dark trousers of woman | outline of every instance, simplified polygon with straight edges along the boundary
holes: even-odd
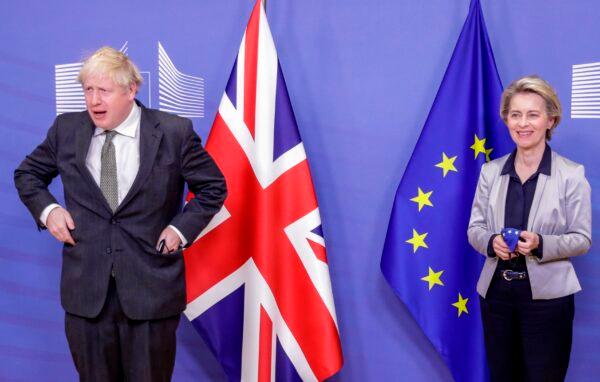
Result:
[[[480,298],[486,352],[492,382],[515,382],[524,381],[531,382],[538,381],[543,382],[564,381],[569,362],[572,339],[572,326],[574,314],[574,295],[548,300],[533,300],[530,286],[529,279],[506,281],[497,271],[487,293],[486,299]]]

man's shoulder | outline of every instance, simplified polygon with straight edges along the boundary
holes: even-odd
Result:
[[[192,123],[190,119],[166,112],[155,109],[146,108],[141,109],[150,116],[150,118],[155,120],[161,124],[163,124],[171,128],[182,128],[191,127]]]
[[[54,133],[60,136],[73,136],[74,131],[78,129],[83,125],[91,123],[91,121],[87,111],[82,111],[80,112],[69,112],[58,115],[56,117],[50,131],[54,131]]]
[[[87,121],[89,117],[87,110],[77,112],[69,112],[60,114],[56,116],[56,122],[62,124],[69,125],[78,124]]]

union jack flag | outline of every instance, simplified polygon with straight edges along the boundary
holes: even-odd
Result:
[[[343,361],[319,211],[304,148],[298,130],[272,37],[262,4],[258,0],[253,10],[206,146],[225,176],[228,187],[228,196],[223,207],[185,254],[188,305],[185,314],[202,336],[221,363],[230,380],[259,381],[301,380],[308,381],[323,380],[338,372]]]

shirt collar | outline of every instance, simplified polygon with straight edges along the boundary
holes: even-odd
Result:
[[[130,113],[126,119],[118,126],[113,130],[121,135],[127,136],[135,139],[141,117],[141,108],[136,104],[134,104]],[[96,126],[93,136],[97,136],[104,133],[105,130]]]
[[[551,163],[552,159],[550,146],[546,143],[542,159],[537,170],[532,177],[540,173],[545,175],[550,176],[551,172]],[[517,176],[514,164],[516,153],[516,148],[510,155],[504,165],[502,170],[501,175],[505,175],[508,174],[512,176]]]

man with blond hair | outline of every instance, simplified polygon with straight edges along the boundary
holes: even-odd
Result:
[[[61,303],[66,312],[65,330],[75,365],[82,381],[167,381],[171,378],[175,356],[175,333],[181,313],[185,307],[185,274],[182,248],[192,243],[222,205],[227,193],[223,176],[207,152],[203,149],[190,120],[144,107],[135,97],[142,80],[137,68],[126,55],[110,47],[102,47],[85,61],[78,78],[84,90],[87,111],[59,115],[49,130],[46,139],[15,169],[15,183],[21,199],[31,213],[40,229],[46,229],[64,245],[61,281]],[[47,187],[58,174],[63,182],[65,206],[60,206]],[[183,207],[184,183],[196,195]]]

